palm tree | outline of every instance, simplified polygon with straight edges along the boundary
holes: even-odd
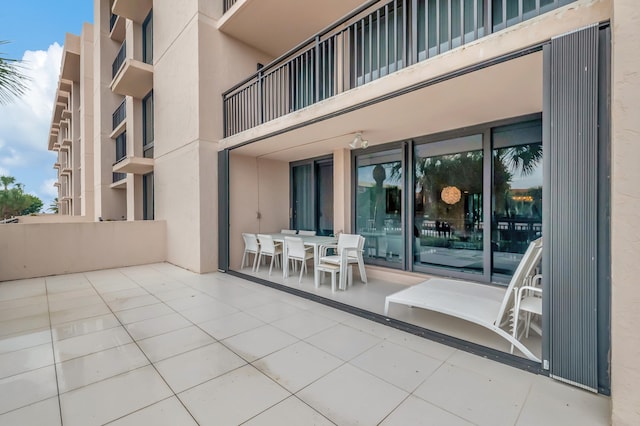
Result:
[[[0,104],[4,104],[9,103],[14,96],[20,96],[26,91],[26,83],[28,79],[23,73],[19,61],[12,59],[4,58],[0,52]],[[0,40],[0,45],[7,44],[7,41]]]
[[[58,206],[58,197],[56,197],[51,203],[48,208],[47,210],[53,212],[51,213],[57,214],[59,213]]]
[[[8,190],[8,186],[14,183],[15,183],[15,178],[11,176],[0,176],[0,182],[3,186],[4,187],[4,191],[7,191]]]

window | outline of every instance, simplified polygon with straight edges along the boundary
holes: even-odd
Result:
[[[333,158],[321,158],[293,163],[291,167],[291,228],[298,230],[315,230],[318,235],[333,235]]]
[[[142,176],[143,184],[143,220],[154,220],[154,176],[153,172]]]
[[[154,103],[153,90],[142,100],[143,112],[143,157],[148,158],[153,158],[154,154]]]
[[[142,28],[142,38],[143,58],[143,62],[149,64],[153,64],[153,21],[152,10],[143,23]]]

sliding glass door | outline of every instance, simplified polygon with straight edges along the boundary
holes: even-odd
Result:
[[[356,177],[357,181],[355,215],[356,233],[363,235],[365,239],[365,245],[364,256],[367,263],[379,264],[403,269],[405,256],[405,239],[403,213],[403,148],[382,151],[358,155],[356,162]]]
[[[333,158],[323,158],[294,163],[291,166],[291,229],[316,231],[317,235],[333,235]]]

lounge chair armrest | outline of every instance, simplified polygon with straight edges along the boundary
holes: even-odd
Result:
[[[540,287],[542,283],[542,274],[535,274],[531,279],[531,286]]]
[[[518,289],[518,299],[522,299],[522,297],[525,291],[528,291],[542,295],[543,291],[540,287],[528,286],[523,286]]]

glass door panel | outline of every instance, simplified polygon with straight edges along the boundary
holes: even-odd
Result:
[[[364,254],[365,261],[369,263],[383,264],[387,266],[403,267],[404,257],[404,234],[402,217],[403,213],[402,192],[403,183],[402,160],[402,149],[396,149],[382,152],[360,155],[357,158],[356,228],[356,232],[366,238]]]
[[[458,271],[482,274],[484,270],[483,245],[483,162],[482,135],[474,135],[461,138],[416,146],[414,152],[415,187],[414,265],[418,267],[439,267]]]
[[[306,230],[311,230],[315,229],[314,215],[313,207],[312,164],[306,164],[292,167],[292,228],[297,230],[301,229]]]
[[[542,133],[540,120],[493,129],[493,165],[492,169],[493,179],[492,214],[492,274],[512,276],[530,242],[542,236],[542,187],[543,183],[542,164]]]
[[[316,166],[317,186],[317,226],[313,229],[316,229],[318,235],[327,236],[333,234],[333,185],[333,161],[326,161],[318,162]]]

